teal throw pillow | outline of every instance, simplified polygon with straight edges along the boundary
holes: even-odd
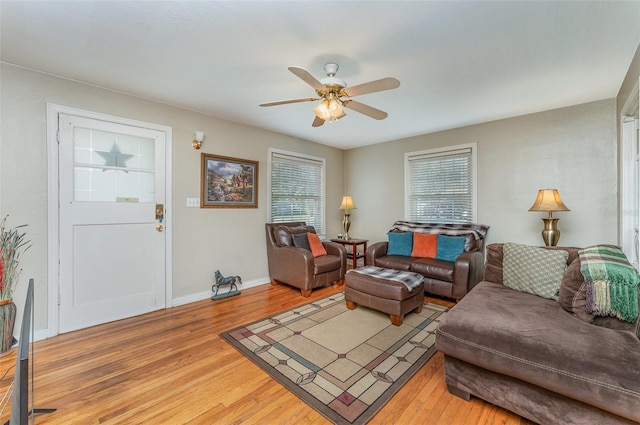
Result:
[[[413,247],[413,232],[388,232],[388,244],[387,255],[392,255],[411,256],[412,251]]]
[[[462,236],[452,236],[442,235],[438,234],[437,243],[436,259],[448,261],[455,262],[459,255],[461,255],[464,251],[466,237]]]

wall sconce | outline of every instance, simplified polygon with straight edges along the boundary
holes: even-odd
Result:
[[[196,131],[195,134],[195,140],[192,141],[192,146],[195,150],[199,150],[201,147],[202,143],[204,139],[204,132],[202,131]]]
[[[536,200],[529,210],[530,211],[541,211],[548,212],[548,217],[542,219],[544,223],[544,228],[542,232],[542,236],[546,246],[556,246],[560,237],[560,232],[557,227],[558,218],[553,218],[552,213],[555,211],[570,211],[563,202],[557,189],[543,189],[538,192]]]

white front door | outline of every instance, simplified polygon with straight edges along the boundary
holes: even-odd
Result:
[[[165,199],[165,133],[157,130],[64,114],[59,114],[59,238],[60,242],[59,285],[59,332],[66,332],[165,308],[165,239],[163,218]]]

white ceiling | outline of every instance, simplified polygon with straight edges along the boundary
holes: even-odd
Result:
[[[217,117],[345,149],[498,119],[615,97],[640,41],[640,1],[466,1],[128,1],[0,1],[2,61],[208,114]],[[290,65],[305,68],[320,80],[325,62],[339,63],[338,76],[351,86],[392,75],[402,82],[398,89],[359,96],[357,100],[388,112],[388,119],[379,121],[349,110],[347,118],[312,129],[314,102],[260,108],[259,103],[314,96],[314,90],[287,70]]]

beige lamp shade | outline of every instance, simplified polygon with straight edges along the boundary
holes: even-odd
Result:
[[[544,211],[548,212],[563,211],[570,211],[563,202],[559,194],[557,189],[543,189],[539,191],[537,197],[534,203],[528,211]]]
[[[542,232],[542,236],[546,246],[556,246],[559,240],[560,232],[557,227],[558,218],[553,218],[552,213],[556,211],[570,211],[563,202],[557,190],[558,189],[543,189],[538,192],[536,200],[529,210],[530,211],[541,211],[548,212],[548,217],[542,219],[544,223],[544,228]]]
[[[354,203],[351,196],[344,196],[341,203],[339,207],[339,209],[346,210],[357,209],[357,208]]]

